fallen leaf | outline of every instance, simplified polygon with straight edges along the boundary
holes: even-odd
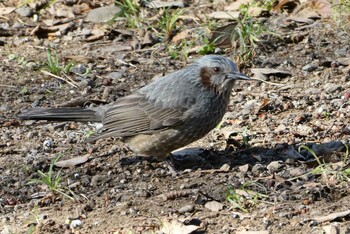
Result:
[[[177,45],[181,43],[182,41],[190,38],[192,33],[190,29],[186,29],[182,31],[173,37],[171,41],[172,43]]]
[[[168,220],[163,220],[162,223],[162,228],[163,229],[159,230],[167,234],[189,234],[195,231],[199,228],[199,226],[191,225],[186,225],[179,221],[179,220],[174,219],[169,222]]]
[[[105,34],[106,33],[102,30],[97,28],[95,28],[91,30],[91,34],[93,35],[91,35],[86,38],[86,41],[90,42],[95,41],[101,39],[102,39]]]
[[[258,231],[237,231],[236,234],[269,234],[270,232],[266,230],[262,230]]]
[[[154,8],[158,9],[159,8],[184,8],[185,6],[184,2],[180,1],[149,1],[151,2],[147,4],[147,7],[154,9]]]
[[[332,221],[338,218],[342,218],[348,216],[350,214],[350,210],[347,210],[347,211],[331,213],[331,214],[324,216],[320,216],[312,218],[312,220],[314,220],[320,223],[331,221]]]
[[[235,29],[237,25],[237,22],[234,22],[217,28],[212,32],[212,36],[210,40],[210,42],[215,44],[216,47],[225,48],[230,48],[235,47],[235,43],[239,38],[239,36],[236,30]]]
[[[270,100],[267,98],[265,98],[261,104],[258,110],[259,113],[263,108],[269,104]]]
[[[332,224],[325,226],[323,228],[324,233],[327,234],[336,234],[340,233],[339,230],[339,228]]]
[[[274,12],[278,13],[283,11],[292,12],[296,7],[300,5],[300,1],[298,0],[281,0],[283,1],[279,1],[279,3],[275,6],[273,7],[272,12]]]
[[[155,44],[157,40],[155,38],[151,32],[150,31],[146,31],[146,32],[142,40],[142,46],[151,46]]]
[[[345,57],[347,58],[341,58],[337,59],[337,62],[342,65],[346,65],[344,66],[350,65],[350,57]]]
[[[223,209],[224,207],[225,206],[221,203],[216,201],[210,201],[206,203],[205,202],[205,207],[210,210],[216,212],[217,212]]]
[[[86,18],[86,21],[97,23],[100,23],[107,22],[115,17],[115,15],[122,11],[121,10],[119,7],[112,5],[108,6],[106,6],[94,9],[89,12]]]
[[[290,72],[278,69],[262,68],[253,68],[255,69],[251,69],[251,71],[254,75],[254,77],[259,78],[267,76],[269,76],[273,75],[279,77],[285,77],[293,75]]]
[[[247,5],[251,2],[253,1],[250,0],[239,0],[235,1],[229,5],[224,8],[227,11],[239,11],[239,10],[242,4],[243,6],[243,4]]]
[[[15,10],[16,10],[16,7],[2,7],[4,8],[0,8],[0,15],[4,15],[9,14]]]
[[[86,162],[87,160],[88,162],[89,156],[87,155],[83,156],[73,158],[66,160],[56,162],[55,165],[57,167],[66,168],[75,166]]]
[[[239,17],[239,12],[237,11],[216,11],[218,12],[213,12],[209,14],[205,15],[209,18],[214,19],[235,19]]]

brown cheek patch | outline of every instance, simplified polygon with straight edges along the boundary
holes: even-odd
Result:
[[[212,78],[213,73],[212,69],[211,69],[207,67],[203,67],[202,69],[201,67],[200,74],[201,81],[203,85],[203,86],[207,87],[209,90],[212,86],[211,81],[211,76]]]

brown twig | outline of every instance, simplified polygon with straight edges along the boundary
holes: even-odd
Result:
[[[67,75],[66,77],[68,78],[66,79],[64,78],[53,74],[47,71],[41,70],[42,73],[61,80],[64,81],[75,88],[78,88],[79,87],[77,83],[70,78],[69,79]]]

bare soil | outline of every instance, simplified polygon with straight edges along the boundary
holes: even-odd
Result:
[[[274,72],[263,77],[282,86],[276,86],[260,82],[238,83],[232,92],[230,107],[221,126],[187,148],[196,147],[197,150],[183,151],[173,159],[179,175],[172,177],[165,163],[135,155],[118,139],[105,139],[90,143],[84,142],[89,132],[95,129],[95,125],[69,122],[57,123],[42,121],[21,121],[15,117],[22,110],[35,107],[56,107],[73,100],[75,105],[98,105],[113,102],[161,76],[186,66],[184,59],[169,56],[167,42],[160,41],[151,46],[144,45],[140,48],[119,49],[142,41],[143,32],[130,36],[116,31],[122,24],[92,23],[78,17],[86,15],[90,8],[113,3],[106,1],[93,1],[86,12],[71,19],[73,26],[62,36],[40,36],[35,30],[49,31],[35,28],[47,19],[65,20],[52,15],[48,10],[42,10],[39,21],[34,23],[31,17],[23,17],[14,12],[1,17],[0,47],[0,227],[2,233],[190,233],[187,228],[195,227],[193,233],[237,233],[245,231],[263,231],[260,233],[350,233],[349,214],[341,215],[336,213],[350,210],[349,179],[345,171],[349,162],[344,160],[348,138],[350,113],[349,96],[350,79],[349,70],[350,47],[349,32],[342,28],[331,18],[321,18],[304,28],[288,27],[286,35],[299,35],[298,40],[288,41],[285,35],[280,38],[269,37],[259,45],[251,62],[241,64],[241,72],[253,76],[253,68],[279,69],[292,74],[287,76]],[[47,60],[48,47],[56,49],[60,61],[76,60],[75,69],[90,69],[87,76],[67,73],[79,87],[42,73],[42,66]],[[54,167],[54,174],[60,173],[62,191],[76,199],[72,200],[58,193],[54,193],[42,184],[28,184],[31,180],[40,178],[38,170],[47,173],[54,159],[65,160],[80,157],[86,156],[86,162],[66,168]],[[185,9],[200,13],[207,13],[221,8],[209,3],[200,7],[191,2]],[[329,163],[322,172],[314,170],[319,165],[310,152],[305,150],[298,151],[300,145],[309,145],[321,161]],[[278,29],[282,28],[281,12],[265,19],[265,24]],[[58,1],[55,7],[64,9],[86,7],[87,3]],[[180,31],[202,26],[195,20],[179,20]],[[101,29],[105,36],[92,40],[84,36],[84,30]],[[226,198],[230,192],[236,194],[240,208],[234,207]],[[202,55],[190,52],[187,64]],[[16,6],[16,1],[9,1],[4,7]],[[150,16],[158,11],[145,8]],[[333,213],[335,218],[319,219]],[[228,50],[225,55],[234,57],[232,50]]]

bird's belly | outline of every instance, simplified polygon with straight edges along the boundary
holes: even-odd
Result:
[[[194,121],[188,122],[179,126],[175,129],[167,129],[158,131],[152,134],[140,134],[126,139],[126,142],[130,149],[136,153],[142,156],[154,156],[161,160],[166,158],[173,151],[177,149],[185,146],[203,137],[217,125],[220,121],[222,116],[214,116],[209,120],[204,121],[199,118]]]

